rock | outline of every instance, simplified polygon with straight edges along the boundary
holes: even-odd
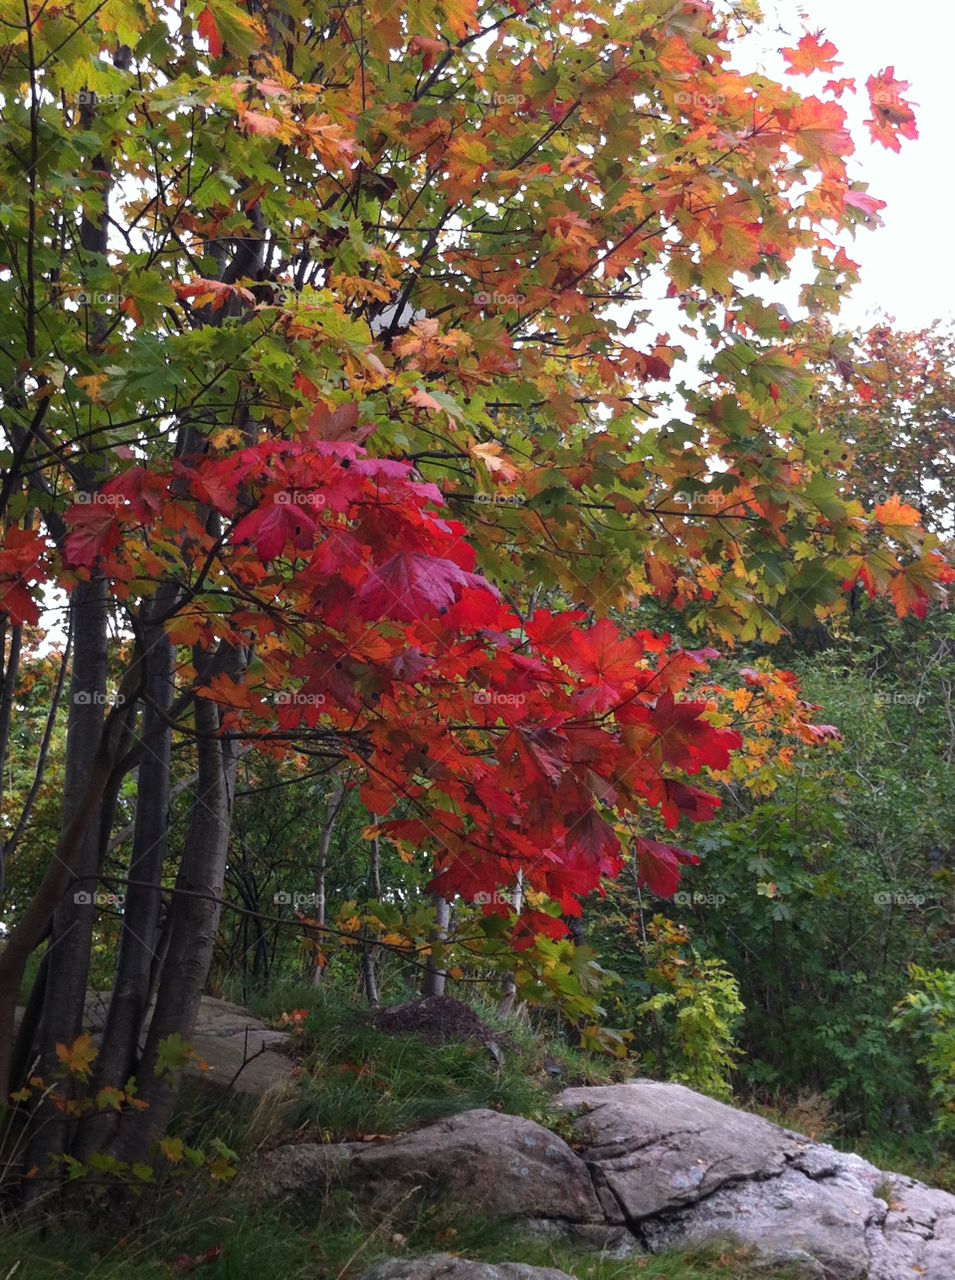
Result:
[[[291,1195],[309,1200],[336,1184],[344,1188],[358,1205],[377,1214],[412,1212],[423,1202],[438,1204],[447,1212],[480,1215],[499,1220],[522,1218],[558,1219],[575,1223],[604,1223],[587,1168],[560,1137],[530,1120],[489,1110],[475,1110],[451,1117],[390,1142],[369,1145],[360,1143],[280,1147],[267,1155],[239,1183],[258,1199],[275,1200]]]
[[[841,1152],[674,1084],[640,1081],[628,1084],[564,1090],[556,1104],[577,1116],[573,1125],[608,1221],[625,1224],[651,1253],[730,1236],[753,1246],[769,1267],[794,1262],[812,1280],[951,1280],[955,1277],[955,1197],[904,1177],[884,1173],[858,1156]]]
[[[363,1276],[361,1280],[575,1280],[565,1272],[516,1263],[491,1264],[478,1262],[443,1254],[435,1254],[408,1260],[387,1260],[379,1263]]]
[[[417,1217],[422,1207],[436,1206],[449,1217],[468,1216],[522,1224],[526,1233],[617,1259],[730,1238],[751,1246],[769,1269],[794,1263],[802,1277],[825,1280],[955,1280],[955,1197],[899,1175],[886,1174],[868,1162],[677,1085],[644,1080],[620,1085],[564,1089],[556,1101],[572,1122],[576,1152],[559,1136],[526,1119],[486,1110],[470,1111],[385,1143],[285,1146],[266,1155],[236,1180],[237,1188],[265,1202],[300,1197],[309,1208],[336,1186],[367,1216]],[[366,1280],[513,1280],[525,1274],[445,1256],[381,1264]]]
[[[274,1089],[286,1087],[293,1078],[294,1063],[286,1054],[276,1051],[289,1042],[287,1033],[269,1027],[240,1005],[210,996],[202,996],[193,1033],[186,1038],[208,1070],[190,1067],[189,1071],[211,1085],[257,1098]],[[84,1028],[90,1032],[96,1044],[105,1027],[109,1004],[109,993],[89,992],[85,1002]],[[152,1008],[147,1011],[145,1024],[148,1028]]]
[[[629,1084],[565,1089],[556,1099],[558,1107],[579,1114],[573,1129],[585,1147],[580,1154],[590,1167],[603,1208],[609,1221],[634,1223],[651,1216],[698,1201],[731,1181],[780,1174],[805,1141],[757,1116],[736,1109],[677,1085],[643,1080]]]

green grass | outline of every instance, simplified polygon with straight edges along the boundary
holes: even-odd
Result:
[[[6,1230],[0,1237],[0,1277],[20,1280],[171,1280],[178,1257],[196,1258],[221,1246],[221,1256],[195,1267],[196,1280],[358,1280],[377,1259],[390,1256],[406,1257],[423,1252],[449,1252],[488,1262],[514,1261],[561,1269],[580,1280],[756,1280],[767,1275],[754,1264],[752,1254],[729,1243],[617,1261],[522,1237],[519,1232],[475,1223],[457,1233],[446,1229],[437,1240],[420,1230],[406,1241],[385,1229],[370,1233],[357,1222],[342,1221],[341,1215],[318,1213],[306,1224],[276,1212],[236,1213],[222,1195],[213,1201],[206,1193],[151,1216],[144,1207],[139,1221],[120,1228],[115,1221],[94,1231],[89,1217],[46,1230]],[[774,1273],[778,1280],[798,1280],[799,1273],[791,1268]],[[109,1217],[104,1211],[94,1217],[103,1223]]]
[[[370,1229],[340,1203],[311,1206],[307,1215],[246,1208],[222,1186],[211,1186],[199,1176],[145,1190],[131,1208],[119,1208],[101,1188],[82,1189],[84,1210],[43,1225],[6,1223],[0,1234],[0,1280],[167,1280],[183,1272],[202,1280],[358,1280],[378,1257],[445,1251],[485,1261],[516,1261],[561,1269],[580,1280],[752,1280],[765,1275],[746,1253],[729,1244],[619,1262],[520,1235],[519,1230],[473,1221],[451,1221],[427,1211],[400,1236],[388,1221]],[[624,1078],[625,1067],[576,1050],[547,1032],[547,1022],[511,1019],[503,1026],[491,1007],[478,1012],[506,1040],[505,1059],[499,1066],[481,1044],[427,1045],[417,1037],[390,1037],[376,1031],[367,1010],[336,991],[326,993],[292,985],[248,1002],[257,1015],[276,1022],[283,1011],[306,1008],[310,1014],[296,1051],[304,1070],[301,1081],[285,1098],[257,1100],[233,1096],[225,1104],[222,1093],[195,1079],[185,1083],[171,1131],[203,1149],[216,1137],[249,1161],[259,1148],[297,1139],[333,1140],[403,1132],[439,1117],[476,1107],[495,1107],[559,1127],[552,1096],[563,1086]],[[199,1259],[221,1247],[221,1254],[176,1271],[176,1259]],[[798,1273],[790,1269],[777,1275],[795,1280]]]
[[[560,1089],[572,1084],[598,1084],[625,1077],[626,1069],[611,1059],[580,1052],[519,1018],[501,1024],[493,1010],[481,1007],[480,1014],[505,1040],[504,1062],[499,1065],[480,1042],[453,1042],[442,1045],[427,1044],[417,1036],[386,1036],[376,1030],[366,1007],[345,1001],[340,990],[325,995],[307,986],[289,987],[248,1002],[254,1014],[276,1022],[283,1011],[306,1008],[310,1013],[297,1048],[304,1069],[299,1088],[272,1123],[300,1136],[329,1141],[349,1140],[372,1134],[397,1135],[448,1115],[476,1108],[492,1108],[529,1117],[549,1126],[558,1122],[550,1101]],[[217,1119],[215,1101],[193,1097],[181,1111],[175,1132],[198,1143],[203,1133],[212,1137]],[[229,1120],[229,1132],[216,1134],[237,1150],[249,1147],[237,1130],[248,1127],[248,1111],[239,1106]]]

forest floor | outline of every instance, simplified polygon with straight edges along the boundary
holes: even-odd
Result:
[[[269,1039],[268,1052],[288,1055],[294,1087],[278,1094],[239,1093],[197,1076],[186,1080],[171,1134],[194,1149],[227,1154],[225,1180],[212,1182],[202,1169],[185,1174],[178,1168],[135,1193],[131,1208],[103,1186],[77,1192],[71,1212],[5,1223],[0,1235],[0,1280],[94,1280],[163,1280],[192,1273],[200,1280],[359,1280],[377,1259],[445,1251],[489,1262],[510,1261],[558,1268],[581,1280],[748,1280],[763,1275],[748,1252],[731,1245],[615,1260],[472,1221],[438,1222],[425,1220],[399,1233],[382,1224],[371,1231],[356,1217],[343,1216],[340,1206],[314,1204],[306,1211],[240,1210],[226,1180],[233,1169],[255,1161],[257,1153],[289,1141],[340,1141],[403,1133],[450,1114],[484,1106],[525,1116],[551,1128],[561,1123],[551,1101],[563,1087],[626,1079],[633,1071],[625,1064],[585,1054],[517,1019],[497,1026],[493,1014],[439,1001],[430,1008],[398,1006],[377,1015],[303,988],[249,1003],[255,1026],[269,1025],[288,1034],[286,1040]],[[234,1004],[208,1015],[245,1045]]]

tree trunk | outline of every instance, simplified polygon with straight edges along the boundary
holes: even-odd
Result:
[[[37,1074],[49,1083],[58,1071],[57,1044],[71,1045],[82,1031],[100,867],[102,817],[111,783],[107,778],[96,810],[86,827],[73,870],[72,893],[66,884],[55,910],[48,947],[43,1000],[34,1048],[21,1042],[16,1056],[38,1059]],[[62,810],[63,832],[82,808],[91,787],[95,754],[91,747],[102,737],[107,673],[107,596],[105,579],[78,584],[71,603],[75,641],[71,679]],[[35,1165],[45,1174],[49,1161],[64,1151],[68,1124],[63,1114],[46,1103],[37,1118],[37,1130],[27,1150],[28,1167]],[[24,1037],[30,1033],[30,1027],[22,1027]]]
[[[318,926],[324,927],[326,918],[326,874],[329,850],[336,820],[344,798],[344,780],[339,776],[329,797],[326,814],[326,820],[320,839],[318,860],[315,871],[314,882],[315,903],[313,916]],[[323,973],[319,950],[312,951],[313,963],[311,974],[311,986],[320,986]],[[315,947],[320,949],[323,938],[319,930]]]
[[[430,953],[426,963],[422,994],[424,998],[445,995],[446,971],[438,968],[434,956]],[[432,941],[440,943],[446,939],[450,918],[450,903],[442,897],[435,897],[436,924],[432,937]]]
[[[499,1013],[503,1016],[507,1016],[513,1011],[517,990],[516,984],[513,977],[508,977],[503,986],[502,995],[499,1005]],[[512,901],[514,912],[519,915],[523,906],[523,871],[519,870],[515,884]]]
[[[110,1006],[96,1068],[96,1088],[123,1088],[132,1073],[152,987],[151,980],[157,955],[162,897],[160,890],[167,848],[170,784],[171,732],[164,715],[172,705],[174,688],[174,651],[162,625],[143,629],[145,710],[143,728],[151,747],[144,753],[138,769],[136,814],[116,972]],[[84,1123],[77,1155],[82,1159],[98,1147],[115,1124],[114,1115],[93,1115]],[[161,614],[162,591],[156,611]]]
[[[233,740],[216,738],[220,725],[220,711],[213,702],[199,697],[195,705],[199,774],[178,882],[168,925],[168,950],[160,978],[155,1007],[137,1077],[139,1098],[148,1104],[148,1111],[122,1114],[112,1153],[126,1161],[143,1160],[166,1129],[175,1100],[175,1085],[160,1064],[162,1043],[175,1034],[187,1038],[192,1031],[211,964],[220,913],[235,787],[237,756]]]
[[[361,965],[363,990],[370,1006],[377,1008],[380,1001],[374,958],[374,945],[366,930],[362,945]],[[380,849],[377,835],[371,842],[369,856],[368,900],[378,900],[381,895],[380,868]]]

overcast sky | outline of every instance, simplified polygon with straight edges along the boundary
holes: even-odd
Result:
[[[767,23],[760,36],[769,51],[765,69],[786,81],[774,49],[792,42],[774,28],[781,22],[797,39],[803,30],[823,30],[836,46],[843,64],[836,75],[856,78],[860,94],[843,98],[857,144],[853,174],[869,182],[871,193],[887,201],[883,227],[874,232],[860,230],[850,255],[861,264],[861,282],[843,308],[844,323],[855,327],[883,313],[895,317],[900,327],[917,327],[955,314],[955,53],[955,0],[803,0],[769,0],[765,7]],[[920,134],[919,141],[903,141],[900,155],[871,142],[863,121],[868,114],[865,78],[893,64],[897,79],[909,81]],[[829,77],[792,77],[797,86],[813,88]]]

